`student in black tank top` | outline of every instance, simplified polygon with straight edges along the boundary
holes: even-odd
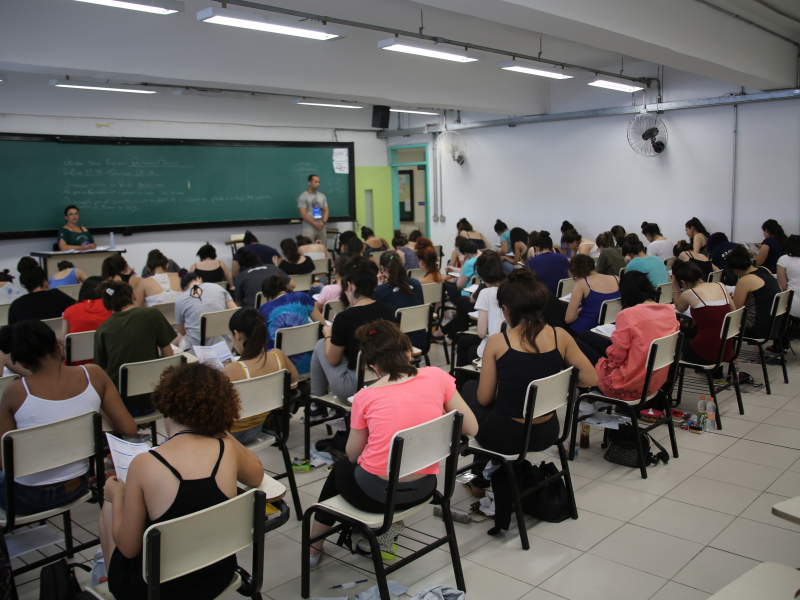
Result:
[[[231,382],[223,373],[205,365],[196,363],[168,369],[152,395],[153,403],[165,414],[164,425],[169,438],[158,448],[133,459],[125,484],[114,477],[107,481],[104,492],[105,500],[99,524],[99,535],[109,575],[109,589],[117,600],[146,600],[147,587],[142,574],[142,543],[144,531],[151,525],[187,515],[216,505],[236,496],[237,478],[245,485],[256,488],[265,476],[260,460],[226,432],[238,416],[238,398]],[[237,566],[236,557],[232,556],[161,585],[161,600],[211,600],[221,593],[230,582]]]
[[[499,288],[497,299],[510,326],[509,331],[491,336],[485,348],[479,382],[472,381],[465,384],[462,395],[478,419],[479,429],[476,439],[483,448],[505,454],[515,454],[519,452],[524,433],[524,417],[523,410],[528,386],[531,381],[553,375],[570,366],[575,367],[579,372],[578,387],[591,387],[597,383],[596,371],[573,339],[565,330],[545,325],[543,315],[548,299],[548,291],[531,272],[516,269]],[[529,451],[541,451],[551,446],[559,436],[559,422],[554,412],[534,419],[529,445]]]
[[[776,295],[782,291],[775,277],[766,268],[753,266],[751,258],[744,246],[738,245],[727,254],[724,260],[728,266],[739,279],[734,292],[733,301],[735,306],[747,308],[747,320],[745,324],[745,337],[760,339],[766,339],[769,335],[772,305]]]

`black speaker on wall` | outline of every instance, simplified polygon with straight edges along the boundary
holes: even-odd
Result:
[[[390,110],[390,106],[373,105],[372,127],[376,128],[385,129],[389,128]]]

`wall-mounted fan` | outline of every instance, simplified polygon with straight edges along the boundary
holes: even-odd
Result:
[[[662,120],[656,114],[650,113],[644,113],[638,115],[631,120],[627,129],[627,136],[631,147],[639,154],[646,157],[653,157],[663,153],[667,145],[668,135],[666,127]]]
[[[458,166],[463,165],[466,159],[466,154],[467,146],[465,138],[457,132],[453,131],[447,131],[439,135],[435,143],[435,148],[438,154],[439,159],[444,166]]]

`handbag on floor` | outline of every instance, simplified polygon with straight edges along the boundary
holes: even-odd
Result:
[[[84,598],[90,598],[93,596],[83,593],[73,570],[77,567],[88,572],[92,571],[88,566],[77,563],[68,564],[63,558],[58,561],[45,566],[41,569],[40,578],[40,600],[80,600]]]
[[[621,424],[618,430],[607,429],[607,442],[602,446],[607,448],[604,457],[607,461],[617,464],[634,468],[639,467],[638,457],[636,447],[636,433],[632,423]],[[639,437],[645,459],[645,466],[656,465],[662,460],[666,465],[669,460],[669,452],[648,434]],[[658,448],[659,452],[655,454],[651,452],[650,441]]]

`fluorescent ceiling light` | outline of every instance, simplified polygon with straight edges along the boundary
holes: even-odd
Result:
[[[499,62],[499,67],[504,70],[517,72],[556,79],[566,79],[573,78],[573,76],[565,74],[562,70],[548,70],[547,68],[537,64],[535,66],[528,66],[532,63],[522,63],[516,60]]]
[[[210,7],[197,12],[197,19],[209,23],[294,36],[324,41],[339,38],[346,37],[347,30],[317,23],[303,22],[280,18],[264,16],[248,12]]]
[[[296,98],[291,101],[295,104],[302,105],[328,107],[354,109],[360,109],[364,107],[362,106],[354,104],[336,103],[336,101],[319,99],[303,98]]]
[[[49,84],[57,87],[90,90],[145,94],[155,94],[156,90],[143,89],[140,87],[128,86],[116,84],[77,81],[73,80],[68,80],[52,79]]]
[[[645,89],[642,85],[628,80],[614,78],[607,76],[598,76],[586,80],[587,84],[591,86],[604,88],[618,91],[631,93]]]
[[[416,114],[425,115],[432,115],[439,116],[439,113],[426,111],[406,109],[395,109],[391,108],[389,112],[402,113]]]
[[[128,1],[116,0],[75,0],[77,1],[107,6],[133,10],[155,14],[166,15],[184,11],[184,3],[176,0],[132,0]]]
[[[0,81],[4,81],[8,79],[8,77],[6,74],[2,73],[0,73]]]
[[[476,52],[452,49],[443,45],[438,45],[422,41],[393,37],[378,42],[378,48],[404,53],[417,55],[463,63],[478,61],[484,59],[484,55]]]

